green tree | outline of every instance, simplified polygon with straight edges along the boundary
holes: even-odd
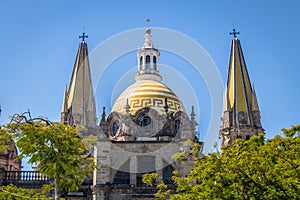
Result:
[[[32,200],[49,200],[52,198],[48,198],[45,196],[37,193],[33,190],[19,188],[13,185],[10,185],[6,186],[1,186],[0,189],[0,198],[4,200],[27,200],[25,199]]]
[[[236,140],[232,146],[222,148],[222,153],[212,153],[202,158],[195,158],[195,167],[186,178],[180,177],[176,170],[174,174],[173,179],[177,186],[176,193],[171,195],[167,194],[164,198],[177,199],[300,199],[300,124],[287,129],[282,129],[285,137],[277,135],[270,140],[266,140],[264,134],[252,137],[248,140]]]
[[[11,136],[12,135],[7,134],[7,133],[4,128],[3,130],[0,125],[0,152],[8,153],[7,152],[9,148],[9,145],[8,144],[12,142],[13,142],[13,140]]]
[[[19,156],[22,158],[25,156],[29,158],[29,163],[37,165],[41,173],[53,179],[55,199],[60,199],[60,195],[61,191],[76,191],[87,176],[90,175],[95,166],[93,158],[87,155],[89,149],[88,148],[80,137],[78,131],[75,127],[66,125],[56,122],[51,122],[47,119],[41,117],[32,119],[29,112],[28,112],[20,115],[13,115],[11,123],[6,125],[5,129],[9,135],[13,137],[20,152]],[[45,187],[48,189],[51,187]]]

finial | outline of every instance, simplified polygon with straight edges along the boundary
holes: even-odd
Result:
[[[237,32],[235,28],[233,28],[233,32],[229,32],[231,33],[229,34],[234,36],[235,39],[236,37],[236,35],[241,33],[239,32]]]
[[[105,106],[103,106],[102,119],[105,119],[106,117]]]
[[[145,36],[144,37],[145,39],[143,47],[146,48],[152,48],[153,46],[151,39],[151,29],[149,28],[148,27],[145,31]]]
[[[84,31],[81,36],[78,37],[83,39],[81,40],[84,42],[86,37],[87,39],[88,37],[89,36],[84,34],[86,33]]]
[[[130,112],[129,100],[127,98],[125,109],[127,114],[128,113]]]
[[[168,109],[169,107],[167,103],[167,98],[165,98],[165,105],[164,108],[167,115],[168,113]]]
[[[191,120],[194,121],[195,119],[196,113],[195,115],[194,106],[192,106],[192,110],[190,116],[191,116]]]

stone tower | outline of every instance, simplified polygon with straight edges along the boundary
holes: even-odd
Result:
[[[249,77],[244,57],[241,46],[240,41],[236,36],[237,33],[234,28],[233,33],[234,37],[231,42],[231,48],[229,64],[229,68],[227,82],[225,89],[223,103],[223,116],[221,119],[221,124],[220,129],[219,136],[222,142],[222,146],[231,145],[236,138],[240,138],[247,139],[251,136],[256,135],[259,133],[263,133],[264,131],[261,124],[260,116],[260,112],[254,86],[251,86],[250,77]]]
[[[82,125],[89,128],[95,128],[97,123],[95,101],[93,93],[93,89],[91,79],[91,75],[88,56],[88,48],[84,38],[88,37],[83,32],[83,35],[79,37],[83,39],[79,45],[74,66],[70,83],[68,88],[66,88],[63,101],[61,117],[61,122],[70,125]]]

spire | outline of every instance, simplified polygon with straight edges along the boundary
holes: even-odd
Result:
[[[252,118],[251,114],[252,108],[252,90],[248,73],[241,46],[239,39],[237,39],[235,33],[235,37],[232,39],[231,48],[229,67],[228,77],[226,91],[227,89],[227,98],[225,98],[228,104],[230,110],[234,113],[233,118],[233,122],[236,126],[240,121],[238,120],[243,120],[242,124],[252,125]],[[239,115],[242,119],[239,119]]]
[[[145,31],[145,35],[144,37],[145,39],[142,48],[138,50],[137,54],[138,60],[138,70],[136,78],[136,80],[148,80],[161,81],[161,77],[159,73],[158,66],[158,62],[160,54],[158,50],[158,49],[155,48],[151,39],[151,31],[148,27]]]
[[[74,124],[72,123],[83,125],[87,127],[96,127],[96,110],[91,78],[89,62],[88,55],[88,50],[87,45],[84,39],[88,37],[83,32],[83,35],[78,37],[83,39],[79,45],[76,57],[71,79],[68,90],[65,93],[63,105],[62,122],[69,124]],[[69,119],[73,119],[72,121]]]
[[[103,108],[102,117],[101,121],[104,120],[106,120],[106,117],[105,106]]]
[[[191,120],[194,121],[195,119],[196,113],[195,115],[194,106],[192,106],[192,110],[190,116],[191,116]]]
[[[225,88],[223,103],[223,114],[221,123],[220,136],[222,140],[222,145],[230,145],[234,139],[238,137],[245,138],[259,133],[264,131],[261,126],[260,121],[260,114],[258,106],[256,94],[254,89],[251,85],[250,80],[241,46],[240,41],[237,37],[238,32],[234,29],[231,33],[234,37],[231,42],[231,48],[228,74],[226,87]]]
[[[64,95],[62,107],[61,118],[61,122],[65,124],[67,124],[67,121],[71,121],[67,118],[69,117],[68,114],[69,113],[68,110],[67,102],[68,96],[67,97],[68,93],[67,84],[64,92]]]

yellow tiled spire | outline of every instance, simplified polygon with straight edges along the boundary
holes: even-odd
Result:
[[[226,101],[228,101],[227,106],[229,106],[228,111],[233,111],[233,123],[235,126],[238,122],[238,114],[243,112],[246,121],[248,125],[252,125],[252,118],[251,114],[252,108],[252,98],[253,100],[252,92],[253,94],[249,76],[247,70],[240,42],[236,37],[234,37],[231,44],[231,49],[229,67],[228,77],[227,84],[227,97]]]
[[[87,127],[96,127],[96,111],[95,102],[92,85],[90,68],[89,63],[88,54],[88,50],[87,45],[84,40],[87,36],[83,33],[83,35],[79,37],[82,38],[82,42],[79,45],[74,66],[70,83],[69,87],[65,94],[63,106],[62,119],[63,122],[69,124],[78,124],[83,125]]]
[[[253,135],[265,132],[261,125],[260,117],[260,113],[257,99],[255,91],[251,84],[244,57],[241,46],[240,41],[236,36],[240,32],[236,32],[234,28],[232,33],[234,36],[231,43],[231,48],[227,84],[225,88],[223,103],[223,115],[221,119],[221,125],[219,135],[222,141],[222,145],[231,145],[233,141],[237,138],[242,138],[246,139]]]

